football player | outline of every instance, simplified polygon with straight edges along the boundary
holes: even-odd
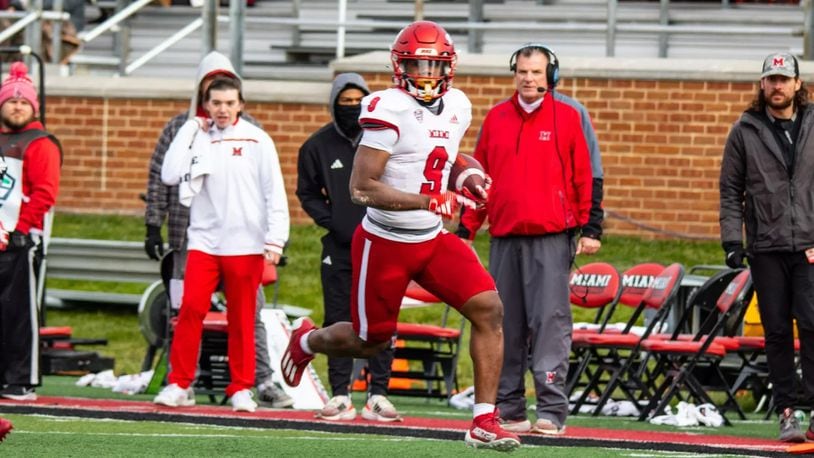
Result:
[[[400,306],[408,283],[412,280],[457,310],[472,323],[471,353],[474,365],[475,393],[474,420],[464,439],[468,446],[508,451],[520,447],[519,437],[499,427],[495,405],[499,371],[503,357],[502,321],[503,307],[492,279],[471,248],[453,234],[443,229],[442,218],[451,218],[465,198],[446,190],[450,169],[458,153],[459,144],[471,121],[471,103],[462,92],[452,87],[457,57],[451,38],[441,26],[429,21],[418,21],[407,26],[398,34],[391,48],[395,87],[370,94],[363,99],[360,121],[364,131],[355,159],[350,184],[351,196],[354,202],[368,207],[366,215],[356,230],[352,243],[353,287],[352,292],[352,322],[340,322],[318,330],[307,317],[294,332],[282,360],[283,377],[289,385],[296,387],[307,364],[319,353],[335,356],[371,357],[389,345],[395,332]]]

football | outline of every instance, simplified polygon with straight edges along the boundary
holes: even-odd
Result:
[[[451,169],[448,184],[448,190],[466,195],[465,190],[467,190],[469,195],[480,200],[480,192],[476,189],[480,186],[483,190],[486,186],[486,176],[482,165],[473,157],[467,154],[459,153]]]

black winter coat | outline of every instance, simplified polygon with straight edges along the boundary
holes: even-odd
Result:
[[[732,128],[725,146],[720,176],[720,226],[722,242],[741,242],[744,225],[746,230],[746,249],[753,253],[776,252],[798,252],[814,247],[814,138],[814,110],[810,106],[798,111],[798,116],[802,116],[800,131],[795,146],[795,157],[793,169],[789,169],[783,156],[782,148],[771,128],[752,111],[745,112]]]

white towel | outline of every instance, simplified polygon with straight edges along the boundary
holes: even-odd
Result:
[[[209,153],[209,149],[210,143],[207,135],[197,135],[197,132],[190,146],[189,151],[189,170],[182,178],[179,188],[179,202],[186,207],[190,206],[195,195],[199,193],[203,186],[205,177],[213,171],[213,162]]]

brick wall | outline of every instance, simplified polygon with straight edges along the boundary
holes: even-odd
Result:
[[[558,89],[584,103],[591,113],[601,146],[605,177],[605,207],[610,213],[605,223],[608,233],[665,236],[675,233],[712,238],[718,236],[718,198],[717,183],[722,150],[729,128],[753,97],[757,84],[750,82],[690,81],[619,78],[567,77]],[[47,100],[48,128],[60,138],[66,151],[58,210],[69,212],[143,214],[143,204],[137,196],[145,190],[148,163],[152,150],[165,121],[188,106],[188,99],[94,98],[78,96],[49,96]],[[308,135],[329,120],[324,104],[262,101],[247,104],[247,111],[260,120],[277,145],[288,192],[293,222],[309,222],[295,196],[297,150]],[[510,76],[458,75],[455,84],[468,94],[473,103],[473,123],[464,141],[462,151],[472,151],[480,122],[490,107],[511,94],[513,86]],[[390,86],[390,76],[386,73],[363,73],[373,90]]]

